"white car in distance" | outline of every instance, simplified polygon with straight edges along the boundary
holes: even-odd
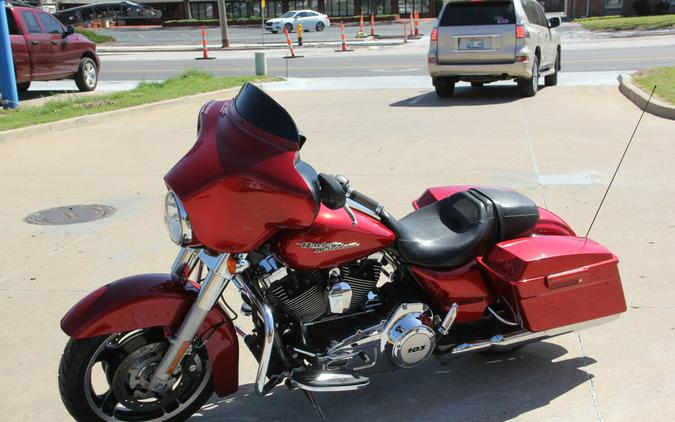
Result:
[[[277,18],[270,19],[265,22],[265,29],[274,33],[280,32],[285,28],[290,32],[297,30],[297,26],[301,23],[304,31],[316,30],[317,31],[323,31],[326,27],[330,26],[330,22],[328,16],[311,10],[296,10],[292,11],[289,11]]]

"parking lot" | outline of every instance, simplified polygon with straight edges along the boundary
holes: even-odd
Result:
[[[167,271],[176,252],[162,223],[163,175],[194,143],[196,114],[205,97],[109,115],[66,129],[53,129],[0,143],[3,241],[0,251],[0,285],[2,345],[0,404],[4,421],[69,421],[59,397],[56,376],[60,354],[68,338],[59,330],[59,319],[83,294],[113,279],[136,273]],[[618,255],[629,311],[614,323],[530,346],[505,356],[470,355],[455,359],[432,360],[420,368],[375,376],[366,391],[317,395],[329,421],[386,421],[553,420],[600,421],[671,420],[674,408],[675,289],[672,239],[675,232],[675,169],[674,122],[647,114],[591,235]],[[380,200],[398,217],[410,211],[410,202],[429,185],[468,184],[511,186],[562,216],[581,234],[585,231],[640,113],[613,85],[545,88],[534,98],[520,99],[509,85],[482,90],[458,89],[456,97],[441,101],[427,89],[286,91],[283,84],[266,88],[287,108],[308,137],[302,157],[322,172],[347,174],[356,188]],[[256,364],[241,344],[240,391],[226,399],[213,398],[193,420],[246,421],[318,420],[302,394],[278,387],[272,396],[263,399],[252,394]],[[97,222],[66,226],[27,225],[22,219],[31,212],[56,206],[96,203],[117,207],[115,216]]]

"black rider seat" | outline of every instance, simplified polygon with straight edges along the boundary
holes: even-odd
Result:
[[[459,266],[484,253],[496,242],[513,238],[531,228],[537,223],[539,215],[537,206],[528,198],[516,192],[503,190],[479,188],[457,193],[410,213],[399,221],[389,218],[385,221],[396,233],[399,252],[406,262],[423,267],[444,268]]]

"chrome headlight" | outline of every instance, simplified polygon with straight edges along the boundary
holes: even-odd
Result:
[[[165,201],[164,220],[171,239],[175,243],[180,246],[187,246],[192,240],[192,231],[190,222],[186,211],[180,201],[173,192],[168,192],[165,197]]]

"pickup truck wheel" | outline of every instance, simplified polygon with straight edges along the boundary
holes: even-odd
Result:
[[[544,77],[545,86],[549,87],[552,86],[556,86],[558,82],[558,69],[560,69],[560,55],[558,54],[557,53],[555,62],[554,67],[555,70],[553,74]]]
[[[455,86],[455,82],[449,81],[446,79],[434,79],[433,83],[434,83],[435,90],[438,97],[444,98],[452,96]]]
[[[17,91],[22,93],[27,91],[29,89],[31,82],[25,82],[23,83],[17,83]]]
[[[518,78],[517,82],[518,86],[520,92],[523,97],[531,97],[535,96],[538,90],[539,72],[539,60],[536,56],[533,61],[532,72],[532,78]]]
[[[91,58],[85,57],[81,59],[78,71],[74,78],[77,86],[80,91],[92,91],[96,88],[98,80],[98,71],[96,63]]]

